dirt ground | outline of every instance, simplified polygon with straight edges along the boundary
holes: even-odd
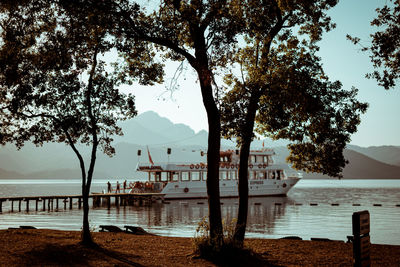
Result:
[[[81,232],[48,230],[29,230],[13,229],[0,231],[0,266],[216,266],[215,264],[197,257],[193,253],[194,249],[192,238],[165,237],[145,235],[136,235],[124,233],[117,233],[99,232],[93,233],[93,237],[98,246],[94,248],[87,248],[79,244]],[[303,241],[299,240],[247,239],[246,246],[254,250],[256,259],[243,259],[229,266],[353,266],[352,251],[352,245],[341,242]],[[382,245],[372,244],[371,253],[372,266],[400,266],[400,246]]]

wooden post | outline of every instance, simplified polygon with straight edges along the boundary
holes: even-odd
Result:
[[[111,206],[111,197],[108,196],[107,199],[107,206],[109,210]]]
[[[64,210],[66,210],[66,208],[67,198],[65,198],[63,199],[64,205]]]
[[[38,211],[38,206],[39,198],[36,198],[36,203],[35,210]]]
[[[21,212],[21,205],[22,199],[19,199],[19,212]]]
[[[59,208],[59,200],[60,199],[56,198],[56,210],[60,209]]]
[[[369,211],[365,210],[366,211],[354,212],[352,217],[353,229],[353,247],[354,267],[367,267],[371,266],[370,255],[370,235],[369,237],[370,229],[370,216]]]
[[[115,196],[115,204],[118,208],[119,204],[119,196]]]
[[[42,199],[43,203],[42,206],[42,210],[45,211],[46,210],[46,206],[45,202],[47,202],[45,200],[47,199],[43,198]]]
[[[70,197],[69,200],[69,205],[70,203],[69,208],[72,209],[72,204],[73,206],[72,201],[73,200],[72,197]]]
[[[0,200],[0,213],[2,213],[2,205],[3,201]]]
[[[78,208],[81,209],[81,208],[82,202],[81,204],[82,200],[81,198],[78,198]]]
[[[29,212],[29,199],[26,199],[26,211]]]
[[[13,212],[14,211],[13,206],[13,204],[14,200],[11,200],[11,212]]]
[[[51,202],[50,204],[51,200],[49,197],[48,202],[48,211],[52,210],[51,209]]]

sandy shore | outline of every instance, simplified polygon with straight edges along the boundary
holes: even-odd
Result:
[[[79,244],[80,232],[48,230],[0,230],[0,266],[216,266],[205,260],[196,258],[193,254],[193,244],[191,238],[180,238],[153,236],[140,236],[123,233],[93,233],[93,236],[99,247],[94,249],[85,248]],[[245,244],[257,253],[257,261],[239,262],[234,266],[352,266],[352,244],[347,244],[343,242],[333,242],[259,239],[248,239]],[[400,266],[400,246],[382,245],[373,244],[371,252],[372,266]]]

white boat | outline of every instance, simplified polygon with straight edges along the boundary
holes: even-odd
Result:
[[[207,174],[207,165],[205,162],[173,163],[162,163],[154,164],[150,158],[150,163],[138,163],[137,171],[148,172],[148,181],[144,183],[142,182],[131,183],[132,192],[158,192],[164,194],[165,199],[207,198],[206,180]],[[300,175],[296,173],[288,175],[285,170],[289,170],[288,165],[275,164],[272,157],[275,153],[272,149],[250,150],[248,176],[250,197],[263,196],[285,196],[288,192],[300,179]],[[220,168],[219,172],[220,186],[220,197],[238,197],[238,178],[239,156],[238,151],[232,150],[220,151]]]

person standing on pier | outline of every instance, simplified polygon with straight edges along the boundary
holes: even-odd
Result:
[[[110,193],[112,192],[112,187],[110,182],[108,180],[107,185],[107,192]]]
[[[127,180],[125,179],[123,183],[123,193],[125,193],[125,191],[127,188]]]
[[[120,185],[119,181],[117,181],[116,186],[116,193],[120,193]]]

